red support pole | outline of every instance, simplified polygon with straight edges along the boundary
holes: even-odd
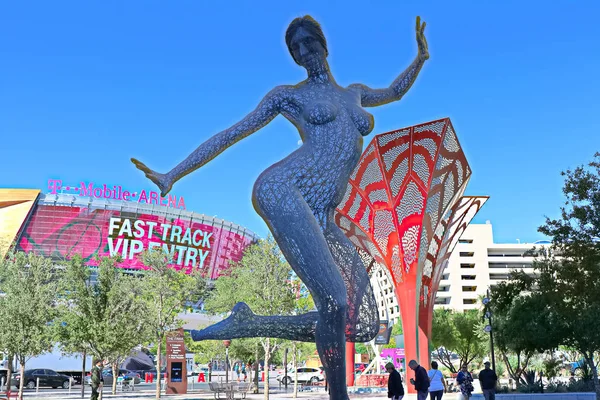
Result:
[[[347,386],[354,386],[355,382],[354,368],[355,348],[355,343],[347,342],[346,345],[346,378]]]

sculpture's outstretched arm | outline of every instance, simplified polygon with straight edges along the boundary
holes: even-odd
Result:
[[[284,87],[276,87],[264,97],[255,110],[250,113],[239,122],[227,129],[213,136],[203,143],[184,160],[166,174],[161,174],[154,171],[141,162],[132,158],[132,162],[151,180],[160,188],[162,196],[165,196],[170,190],[173,184],[183,177],[199,168],[207,163],[233,144],[255,132],[265,126],[279,114],[283,96]]]
[[[425,23],[421,25],[420,21],[420,17],[417,17],[416,28],[417,41],[419,49],[419,53],[413,62],[388,88],[380,89],[374,89],[362,84],[354,84],[349,86],[349,89],[360,91],[361,105],[364,107],[372,107],[381,105],[400,100],[403,96],[410,88],[416,79],[424,63],[429,57],[427,43],[424,35]]]

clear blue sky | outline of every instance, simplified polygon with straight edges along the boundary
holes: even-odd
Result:
[[[362,82],[374,87],[387,86],[413,59],[417,52],[414,30],[416,14],[425,19],[431,58],[411,90],[402,101],[373,110],[378,133],[447,116],[451,118],[474,172],[466,194],[492,196],[475,221],[492,221],[496,241],[533,241],[541,238],[536,230],[545,215],[556,216],[562,201],[560,171],[587,162],[600,147],[599,95],[600,47],[600,3],[596,1],[318,1],[127,1],[5,1],[0,8],[0,187],[45,188],[48,178],[60,178],[68,184],[85,180],[133,188],[153,188],[128,160],[133,155],[159,171],[167,171],[207,138],[242,118],[274,85],[296,83],[304,78],[303,71],[292,62],[284,43],[284,30],[293,18],[308,13],[321,22],[329,43],[330,65],[339,84]],[[251,186],[260,172],[298,147],[298,133],[281,116],[267,128],[237,144],[207,166],[178,183],[172,192],[185,197],[188,209],[230,220],[265,236],[267,229],[250,204]]]

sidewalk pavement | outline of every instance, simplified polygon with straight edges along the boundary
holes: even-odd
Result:
[[[46,392],[48,393],[25,393],[24,399],[29,400],[72,400],[81,399],[80,394],[76,394],[58,393]],[[155,392],[146,392],[120,393],[114,395],[107,393],[103,393],[103,399],[118,400],[149,400],[155,398]],[[207,392],[193,392],[185,395],[167,395],[163,394],[161,398],[167,400],[209,400],[214,399],[213,393]],[[329,396],[324,391],[318,392],[298,392],[297,399],[306,400],[306,399],[323,400],[328,400]],[[371,400],[381,400],[387,398],[387,392],[375,394],[350,394],[350,399]],[[294,399],[294,394],[290,392],[286,393],[270,393],[269,398],[273,400],[290,400]],[[259,394],[248,394],[246,399],[251,400],[264,400],[264,393]],[[454,400],[459,398],[456,393],[444,394],[444,400]],[[414,400],[418,397],[413,394],[409,394],[404,396],[403,400]],[[89,399],[89,394],[86,393],[85,399]]]

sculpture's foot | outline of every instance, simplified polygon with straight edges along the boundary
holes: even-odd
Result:
[[[247,304],[241,302],[236,304],[233,308],[230,316],[224,320],[201,330],[191,330],[191,336],[194,341],[211,340],[226,340],[236,338],[245,337],[248,332],[249,325],[255,316]]]

